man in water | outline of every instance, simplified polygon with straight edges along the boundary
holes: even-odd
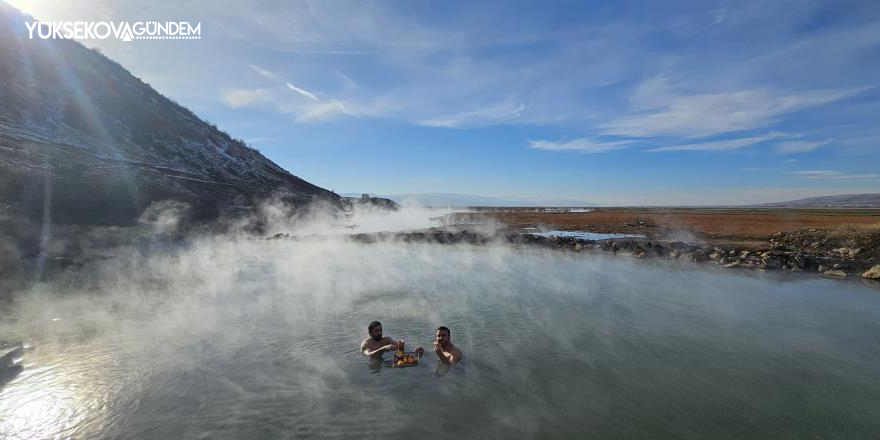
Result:
[[[403,341],[396,342],[391,338],[387,336],[383,337],[382,328],[382,324],[378,321],[372,321],[367,328],[370,336],[363,341],[360,348],[364,355],[376,358],[381,357],[382,353],[386,352],[392,352],[397,350],[398,344],[403,345]]]
[[[443,363],[449,365],[456,364],[461,360],[463,356],[460,350],[451,343],[451,332],[446,326],[439,326],[436,332],[436,339],[434,343],[435,352]]]

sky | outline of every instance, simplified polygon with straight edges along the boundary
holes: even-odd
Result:
[[[100,50],[159,91],[252,146],[295,175],[335,192],[388,194],[438,192],[494,196],[555,197],[612,205],[698,205],[759,203],[833,194],[880,192],[880,3],[873,1],[633,1],[608,2],[444,1],[263,1],[6,0],[42,21],[187,21],[201,24],[199,40],[89,40],[82,43]]]

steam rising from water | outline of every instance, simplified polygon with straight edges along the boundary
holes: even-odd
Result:
[[[25,356],[25,370],[0,390],[0,434],[24,437],[62,432],[78,437],[170,438],[206,436],[217,438],[313,436],[460,435],[500,437],[649,435],[653,437],[780,435],[793,432],[839,435],[844,426],[854,438],[879,427],[873,415],[880,397],[878,346],[880,303],[875,292],[828,280],[786,280],[780,276],[723,272],[693,266],[489,246],[479,247],[383,242],[366,246],[349,240],[326,214],[316,213],[287,225],[280,213],[269,231],[322,235],[294,240],[265,240],[238,234],[200,236],[171,247],[150,242],[113,248],[113,256],[19,293],[12,307],[0,316],[0,335],[31,341],[35,348]],[[465,354],[465,362],[446,373],[428,355],[417,369],[375,369],[356,350],[370,320],[381,319],[387,335],[427,346],[437,325],[450,326],[454,341]],[[435,211],[404,210],[393,216],[367,211],[345,220],[364,230],[387,230],[398,220],[403,228],[431,226]],[[175,224],[160,215],[163,234]]]

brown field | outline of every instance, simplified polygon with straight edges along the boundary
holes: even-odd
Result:
[[[473,220],[493,218],[511,228],[536,227],[548,229],[580,230],[605,233],[614,232],[643,234],[653,239],[665,239],[674,240],[678,237],[694,238],[710,242],[766,242],[776,233],[807,229],[825,230],[829,232],[859,232],[880,231],[880,209],[715,209],[683,208],[601,208],[591,212],[582,213],[517,211],[475,213],[463,214]]]

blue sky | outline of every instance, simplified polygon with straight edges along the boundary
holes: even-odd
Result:
[[[880,191],[880,3],[874,1],[644,2],[433,2],[235,1],[195,2],[80,0],[61,1],[14,0],[10,3],[44,21],[201,21],[202,39],[182,41],[88,41],[160,91],[253,146],[296,175],[333,191],[385,193],[452,192],[496,196],[561,197],[608,204],[721,204],[765,202],[820,195]]]

